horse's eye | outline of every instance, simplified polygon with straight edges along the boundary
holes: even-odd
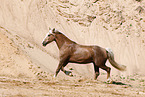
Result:
[[[50,36],[49,34],[48,36]]]

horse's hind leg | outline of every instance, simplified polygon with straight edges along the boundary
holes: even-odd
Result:
[[[109,82],[110,84],[111,80],[110,73],[111,69],[112,68],[108,67],[104,64],[105,65],[102,65],[99,67],[107,72],[107,82]]]
[[[95,65],[97,64],[94,63],[95,76],[94,79],[96,80],[98,77],[100,73],[99,72],[99,67]]]

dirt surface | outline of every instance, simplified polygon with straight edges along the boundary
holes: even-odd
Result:
[[[145,0],[76,0],[0,0],[0,96],[3,97],[69,97],[67,96],[74,97],[117,97],[145,97],[145,5]],[[117,62],[127,66],[127,71],[121,72],[112,67],[108,61],[107,66],[111,67],[111,75],[113,82],[111,83],[106,83],[106,72],[100,69],[100,75],[98,80],[93,80],[94,74],[93,64],[81,65],[73,64],[69,64],[64,68],[72,71],[74,77],[70,77],[61,72],[60,72],[56,78],[52,78],[57,67],[59,60],[59,51],[54,41],[46,47],[42,47],[42,41],[48,31],[48,27],[55,28],[64,33],[68,37],[76,42],[80,44],[89,45],[98,45],[105,48],[108,47],[112,49],[114,53],[115,59]]]
[[[75,77],[70,79],[60,78],[55,78],[55,79],[50,76],[49,78],[42,79],[36,80],[24,79],[20,78],[20,79],[8,77],[1,76],[0,79],[0,96],[5,97],[10,97],[8,96],[15,97],[58,97],[68,97],[66,96],[75,97],[79,96],[82,97],[125,97],[144,97],[145,95],[145,77],[137,75],[133,77],[123,78],[115,77],[116,79],[116,81],[112,83],[114,84],[108,84],[100,80],[97,80],[97,81],[86,78],[77,78]]]

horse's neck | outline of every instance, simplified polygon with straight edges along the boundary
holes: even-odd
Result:
[[[72,41],[64,35],[63,34],[59,34],[57,35],[55,41],[56,39],[56,43],[59,49],[65,44],[63,43],[69,43],[67,44],[71,43],[70,44],[75,42]]]

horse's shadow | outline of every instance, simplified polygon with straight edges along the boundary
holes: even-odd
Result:
[[[111,83],[107,83],[107,84],[114,84],[114,85],[126,85],[126,86],[129,86],[132,87],[130,84],[122,83],[122,82],[112,81]],[[106,82],[105,83],[106,83]]]

